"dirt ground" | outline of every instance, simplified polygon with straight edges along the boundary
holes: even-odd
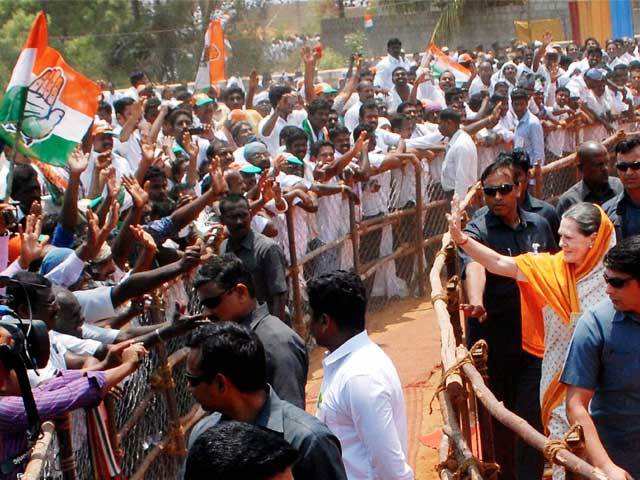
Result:
[[[367,328],[370,336],[393,360],[402,382],[407,410],[409,441],[409,460],[416,473],[415,478],[421,480],[434,480],[438,478],[434,467],[438,462],[436,449],[430,445],[437,446],[439,435],[438,428],[442,421],[435,401],[433,414],[429,416],[429,405],[439,378],[439,372],[433,374],[440,362],[440,350],[439,333],[434,313],[430,302],[425,299],[408,299],[391,304],[382,311],[371,314],[367,321]],[[322,380],[322,365],[323,349],[317,348],[311,354],[309,377],[307,387],[307,410],[314,414],[317,397]]]

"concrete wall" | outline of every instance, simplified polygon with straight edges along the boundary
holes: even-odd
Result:
[[[566,40],[571,38],[571,30],[567,1],[545,0],[530,0],[521,4],[507,5],[496,7],[485,7],[482,0],[468,0],[464,18],[456,34],[446,43],[450,46],[464,45],[469,48],[481,43],[487,47],[492,43],[497,41],[502,44],[508,42],[515,37],[514,20],[530,20],[560,18],[564,28]],[[384,15],[380,13],[374,19],[374,28],[367,33],[369,54],[380,55],[386,53],[386,43],[389,38],[396,37],[401,39],[406,52],[423,51],[430,37],[440,12],[435,5],[429,10],[412,15]],[[349,54],[344,44],[344,34],[363,31],[363,17],[331,18],[322,20],[322,39],[324,44],[345,54]]]

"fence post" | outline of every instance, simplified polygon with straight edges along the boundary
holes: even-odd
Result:
[[[152,387],[158,391],[162,389],[167,404],[168,426],[164,443],[168,446],[163,450],[168,454],[174,456],[186,456],[186,447],[183,428],[182,429],[175,390],[175,383],[173,379],[172,370],[169,364],[166,349],[164,343],[157,343],[156,350],[159,361],[158,370],[150,380]],[[163,310],[163,302],[157,290],[152,297],[152,301],[149,311],[152,324],[158,324],[163,323],[164,319]]]
[[[415,165],[416,191],[416,232],[415,245],[417,260],[418,282],[418,292],[420,296],[424,296],[426,292],[426,288],[425,259],[423,246],[424,228],[424,205],[422,193],[422,169],[420,165]]]
[[[476,402],[476,406],[480,431],[480,435],[482,450],[482,458],[484,462],[495,463],[495,455],[493,431],[493,424],[491,416],[484,406],[481,402]],[[486,342],[481,340],[475,344],[471,350],[471,354],[476,368],[481,375],[484,381],[487,386],[489,381],[488,368],[488,346]]]
[[[60,466],[64,480],[77,480],[76,461],[73,448],[71,433],[71,428],[70,413],[66,413],[54,419],[54,424],[59,447]]]
[[[300,269],[297,258],[295,238],[295,230],[293,218],[293,205],[286,212],[286,219],[290,259],[290,277],[293,295],[293,325],[295,330],[302,338],[306,338],[303,322],[302,305],[302,298],[300,284]]]
[[[542,169],[540,163],[536,163],[534,166],[534,177],[535,181],[534,188],[534,196],[537,198],[542,198],[542,191],[543,187],[542,182],[543,182]]]
[[[347,197],[349,205],[349,215],[350,231],[351,241],[353,253],[353,265],[354,271],[358,276],[361,272],[361,267],[359,255],[360,241],[358,227],[356,217],[355,202],[351,197]]]

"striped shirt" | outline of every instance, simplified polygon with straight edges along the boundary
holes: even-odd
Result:
[[[64,370],[60,375],[44,383],[33,389],[33,394],[41,421],[51,420],[62,414],[79,408],[95,407],[107,392],[105,374],[101,372],[85,372]],[[26,432],[28,425],[27,416],[21,396],[0,396],[0,463],[4,467],[6,461],[24,453],[27,447]],[[24,463],[9,473],[4,473],[4,468],[0,473],[0,479],[4,480],[15,479],[18,473],[24,470]]]

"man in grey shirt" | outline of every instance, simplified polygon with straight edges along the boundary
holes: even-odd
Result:
[[[190,434],[188,445],[189,450],[202,433],[221,422],[232,420],[250,423],[279,435],[298,451],[299,457],[292,469],[294,477],[302,479],[342,480],[347,478],[342,460],[340,442],[326,426],[316,418],[279,397],[267,382],[265,349],[257,336],[246,327],[229,322],[220,322],[200,329],[191,338],[185,373],[191,392],[204,410],[212,413],[197,423]]]
[[[234,253],[244,264],[251,274],[255,290],[256,299],[260,302],[266,302],[269,312],[285,322],[285,307],[287,299],[286,266],[284,253],[278,244],[267,237],[251,229],[251,216],[247,199],[241,195],[231,194],[221,200],[220,204],[221,222],[226,226],[230,237],[222,243],[220,253]]]
[[[243,325],[254,331],[263,344],[266,352],[267,380],[280,397],[303,409],[305,405],[305,387],[308,370],[308,357],[306,347],[301,337],[276,317],[269,313],[266,304],[259,304],[255,296],[251,274],[244,264],[233,253],[214,257],[201,266],[195,279],[194,284],[205,313],[224,321],[232,321]]]
[[[559,217],[573,205],[582,202],[587,202],[601,205],[622,192],[623,188],[621,181],[616,177],[609,176],[608,169],[608,153],[606,147],[599,142],[589,141],[580,145],[577,152],[578,166],[583,178],[560,196],[556,207],[556,211]]]

